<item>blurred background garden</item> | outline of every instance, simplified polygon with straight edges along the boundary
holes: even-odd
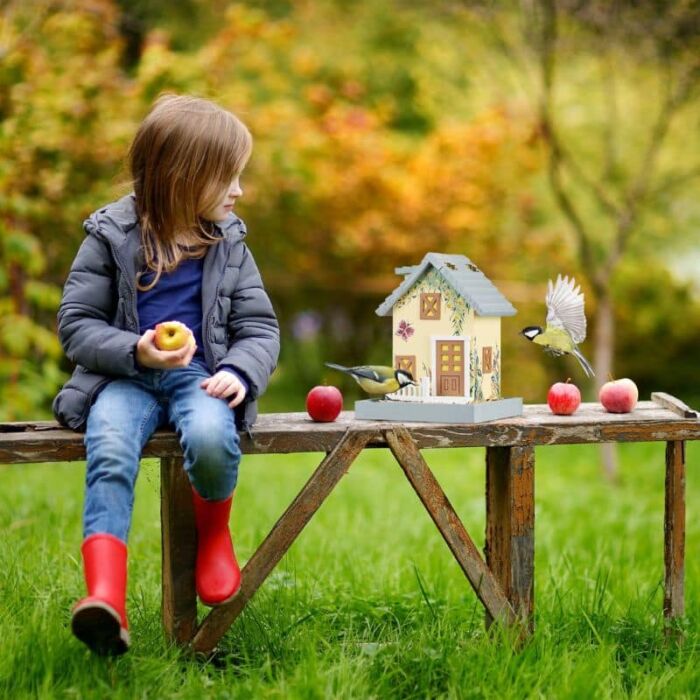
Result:
[[[373,311],[399,281],[393,268],[416,264],[429,251],[464,254],[482,269],[519,311],[503,321],[503,394],[543,403],[549,384],[572,376],[589,401],[597,394],[573,359],[551,359],[517,334],[522,327],[543,321],[546,281],[560,273],[575,276],[585,292],[590,335],[581,349],[597,368],[597,381],[626,376],[638,383],[642,400],[658,389],[700,408],[700,6],[689,0],[482,0],[265,0],[233,3],[221,0],[0,0],[0,422],[51,417],[51,400],[71,370],[56,339],[55,317],[68,268],[85,234],[81,224],[89,213],[131,190],[123,162],[134,131],[154,99],[164,91],[209,97],[240,115],[253,131],[255,146],[238,209],[282,326],[282,356],[261,411],[302,411],[309,387],[325,382],[341,385],[350,410],[358,389],[322,363],[390,363],[391,327]],[[216,659],[196,664],[167,643],[160,623],[160,480],[156,461],[145,459],[138,484],[130,551],[129,616],[134,649],[115,663],[93,657],[69,634],[70,606],[84,593],[79,558],[84,468],[78,463],[3,466],[0,475],[0,696],[11,698],[245,698],[510,698],[698,697],[700,686],[698,616],[700,608],[700,521],[694,516],[700,483],[688,469],[685,645],[667,644],[663,629],[664,444],[621,444],[616,482],[602,479],[597,445],[537,448],[535,634],[518,652],[507,639],[484,633],[482,607],[398,468],[384,449],[364,452],[226,636]],[[245,456],[231,526],[240,560],[244,564],[321,460],[318,454]],[[424,454],[479,548],[484,547],[484,469],[483,450],[426,450]],[[699,443],[688,442],[687,465],[698,464]]]
[[[165,91],[210,97],[239,114],[253,130],[255,146],[238,212],[248,224],[249,240],[279,315],[283,336],[281,361],[261,410],[302,410],[306,391],[317,382],[340,382],[349,400],[357,395],[353,383],[322,367],[325,360],[351,364],[391,362],[391,328],[373,310],[398,283],[394,267],[418,263],[427,251],[462,253],[471,258],[519,310],[503,327],[503,393],[541,403],[551,382],[573,376],[590,400],[596,396],[573,361],[551,360],[517,334],[523,326],[543,321],[545,284],[559,272],[575,276],[585,291],[590,334],[582,350],[595,363],[599,381],[628,375],[638,383],[642,399],[655,389],[673,393],[692,405],[700,396],[700,199],[697,195],[700,178],[700,10],[689,2],[391,2],[318,0],[253,2],[136,0],[14,0],[0,6],[0,420],[18,420],[50,415],[50,401],[71,370],[55,337],[55,315],[69,265],[83,237],[82,221],[91,211],[131,190],[123,161],[134,130],[156,96]]]

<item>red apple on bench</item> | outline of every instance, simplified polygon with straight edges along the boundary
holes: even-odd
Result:
[[[609,412],[614,413],[627,413],[633,411],[638,399],[638,389],[635,383],[629,378],[624,378],[617,380],[612,380],[604,384],[599,391],[599,399],[604,408]]]
[[[310,390],[306,399],[306,407],[309,415],[315,422],[332,422],[337,418],[342,409],[343,403],[343,397],[340,391],[336,386],[315,386]]]
[[[548,392],[547,401],[550,408],[555,415],[571,415],[576,411],[581,402],[581,396],[580,391],[576,385],[570,383],[570,378],[565,382],[558,382],[551,386]]]

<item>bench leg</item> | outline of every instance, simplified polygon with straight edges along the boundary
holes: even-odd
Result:
[[[501,585],[509,601],[529,632],[533,631],[534,597],[534,447],[486,447],[486,526],[485,553],[487,564]],[[488,628],[493,621],[487,613],[486,623]]]
[[[191,646],[196,653],[209,654],[230,626],[240,614],[246,605],[304,528],[346,472],[372,436],[370,431],[347,431],[329,454],[324,459],[286,510],[242,570],[242,582],[240,591],[231,602],[215,608],[206,616],[192,638]]]
[[[422,503],[428,512],[485,608],[493,618],[499,619],[508,625],[514,621],[514,614],[501,586],[483,559],[440,485],[428,466],[415,442],[405,428],[397,426],[385,432],[385,436],[391,450]]]
[[[675,619],[683,617],[685,612],[684,599],[685,514],[685,443],[681,441],[670,441],[666,446],[665,509],[664,532],[664,556],[665,570],[664,593],[664,614],[667,625],[667,632],[673,636],[674,630],[672,623]]]
[[[196,544],[196,532],[190,483],[183,466],[183,458],[161,458],[161,515],[162,537],[162,616],[166,634],[171,641],[181,645],[188,644],[196,631],[197,617],[195,578]]]

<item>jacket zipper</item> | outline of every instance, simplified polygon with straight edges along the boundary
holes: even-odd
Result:
[[[212,340],[210,335],[211,329],[211,317],[219,296],[219,292],[227,266],[227,265],[233,245],[229,245],[224,258],[224,265],[221,273],[218,278],[212,302],[203,319],[204,326],[203,331],[204,348],[205,358],[212,372],[215,370],[215,366],[213,354],[210,348]],[[228,241],[224,238],[221,243],[228,243]]]
[[[125,264],[114,243],[107,237],[103,235],[103,239],[106,240],[112,252],[114,258],[120,269],[121,275],[125,282],[129,297],[128,302],[125,306],[127,310],[127,320],[131,331],[138,333],[137,320],[138,316],[136,300],[136,292],[131,279],[127,273]]]

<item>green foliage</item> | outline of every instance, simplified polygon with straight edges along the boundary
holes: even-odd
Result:
[[[618,376],[631,376],[638,382],[642,396],[661,390],[685,397],[696,405],[700,402],[700,366],[696,360],[698,339],[697,330],[700,326],[700,310],[689,284],[679,284],[668,271],[650,260],[645,264],[627,265],[621,272],[616,290],[616,313],[621,332],[617,355],[620,359]],[[646,352],[640,352],[640,348],[646,348]]]
[[[0,342],[8,358],[34,364],[36,377],[44,363],[59,363],[40,331],[54,332],[59,291],[83,234],[80,224],[89,212],[129,190],[123,162],[131,136],[154,98],[163,91],[187,92],[213,98],[240,114],[253,130],[256,148],[245,179],[240,212],[248,223],[250,243],[280,316],[284,337],[280,384],[302,392],[324,376],[320,360],[387,363],[392,338],[384,319],[374,318],[373,309],[398,283],[392,268],[418,262],[426,251],[466,253],[493,281],[511,281],[519,320],[539,323],[546,279],[561,271],[584,277],[574,262],[575,246],[554,208],[546,184],[541,136],[527,75],[530,58],[505,51],[521,28],[516,4],[467,3],[463,6],[318,0],[304,4],[274,0],[242,4],[185,2],[166,14],[167,3],[100,0],[12,3],[0,17],[3,58],[0,65],[0,303],[5,312],[28,319],[13,338],[7,321]],[[641,215],[645,232],[629,250],[631,265],[663,249],[663,264],[682,246],[694,248],[700,211],[688,183],[673,177],[696,150],[696,102],[691,102],[661,154],[659,191]],[[627,50],[634,42],[625,36],[604,49],[621,70],[618,86],[623,144],[606,176],[611,192],[638,167],[650,99],[664,75],[656,56]],[[556,100],[567,119],[567,142],[591,164],[605,147],[596,130],[606,116],[598,66],[591,54],[570,49],[558,64],[564,78]],[[508,320],[503,335],[503,391],[537,399],[562,366],[529,353]],[[668,358],[678,376],[691,371],[688,344],[700,337],[696,296],[685,296],[687,336],[668,339]],[[324,321],[313,353],[293,337],[293,319],[310,309]],[[637,330],[624,323],[619,353],[636,352],[655,343],[648,324]],[[604,7],[587,16],[566,5],[567,21],[589,39]],[[47,406],[54,384],[39,382],[46,394],[30,392],[39,402],[11,415],[27,416]],[[644,366],[643,383],[666,388],[667,367]],[[9,405],[3,392],[18,393],[19,371],[5,371],[0,404]],[[601,222],[595,245],[605,246],[610,232]],[[586,215],[598,216],[596,201],[584,201]],[[661,318],[662,306],[654,301],[645,312]],[[586,288],[590,319],[596,301]],[[352,333],[336,332],[339,318]],[[613,280],[619,297],[626,282]]]
[[[54,320],[60,299],[60,287],[83,234],[80,224],[87,213],[112,195],[112,181],[121,161],[134,121],[130,112],[129,83],[119,67],[121,43],[115,24],[118,16],[110,2],[89,3],[13,3],[0,16],[4,53],[0,66],[0,260],[3,272],[0,276],[2,379],[0,386],[0,412],[3,419],[30,418],[46,413],[51,399],[67,375],[59,366],[63,355],[56,337]]]

